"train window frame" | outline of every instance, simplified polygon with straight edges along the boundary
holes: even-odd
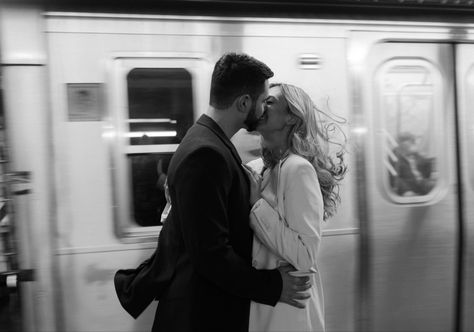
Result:
[[[375,101],[376,109],[383,110],[376,113],[376,127],[380,129],[378,133],[381,137],[376,144],[376,158],[378,166],[377,177],[378,186],[381,191],[383,196],[393,203],[403,205],[423,205],[432,202],[441,196],[447,189],[448,173],[446,167],[446,163],[442,156],[446,154],[445,140],[446,132],[442,123],[445,118],[443,111],[444,99],[446,94],[441,71],[437,66],[427,59],[419,57],[393,57],[383,62],[374,72]],[[435,147],[433,155],[436,161],[437,173],[436,183],[428,193],[423,195],[402,196],[394,193],[389,180],[389,167],[387,166],[390,153],[389,141],[393,140],[388,133],[387,129],[387,113],[385,113],[383,84],[384,76],[391,69],[397,66],[404,66],[426,68],[432,77],[433,83],[433,92],[432,113],[434,117],[434,128],[431,132],[430,139],[432,140]]]
[[[196,120],[197,116],[204,112],[207,102],[205,98],[208,84],[204,84],[209,78],[210,67],[209,62],[203,54],[191,53],[145,52],[147,53],[126,53],[114,54],[109,62],[110,74],[108,115],[103,136],[108,141],[110,156],[110,169],[112,181],[111,189],[113,217],[113,225],[116,236],[125,242],[145,242],[154,241],[161,230],[162,226],[142,226],[135,222],[132,209],[133,194],[131,188],[132,175],[129,156],[135,154],[148,154],[173,153],[179,144],[166,144],[132,145],[130,139],[127,135],[129,130],[128,126],[130,122],[127,77],[134,69],[184,69],[191,76],[192,104],[192,124]]]

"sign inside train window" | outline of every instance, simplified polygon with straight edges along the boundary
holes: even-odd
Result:
[[[68,83],[67,86],[68,112],[68,121],[102,121],[102,116],[103,103],[102,100],[102,88],[103,84],[99,83]]]

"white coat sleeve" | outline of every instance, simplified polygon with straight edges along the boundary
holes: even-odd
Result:
[[[252,208],[250,219],[250,224],[256,235],[264,245],[288,262],[300,271],[307,271],[312,267],[316,268],[316,260],[321,238],[320,225],[323,218],[323,200],[316,172],[310,163],[292,165],[285,182],[284,197],[284,204],[285,216],[288,226],[280,219],[277,211],[262,198]]]

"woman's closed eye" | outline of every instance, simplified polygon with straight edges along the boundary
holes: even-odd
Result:
[[[274,102],[273,97],[269,97],[265,100],[265,104],[270,105],[272,105]]]

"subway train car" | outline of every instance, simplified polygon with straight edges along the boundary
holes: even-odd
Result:
[[[154,253],[165,203],[163,187],[170,158],[189,127],[207,109],[211,73],[216,60],[227,51],[245,52],[267,63],[275,73],[274,82],[288,82],[306,89],[318,107],[340,121],[339,140],[346,138],[348,172],[341,186],[341,203],[337,215],[323,223],[323,240],[319,258],[324,288],[327,332],[351,331],[370,332],[393,331],[474,331],[474,151],[470,146],[474,140],[474,29],[468,16],[452,16],[442,22],[423,15],[404,18],[318,14],[319,7],[298,1],[301,13],[267,12],[292,2],[260,0],[258,8],[243,0],[238,10],[198,11],[197,1],[183,1],[189,10],[144,10],[151,2],[136,0],[142,9],[131,12],[131,4],[114,7],[105,1],[102,8],[53,5],[44,6],[37,2],[6,2],[0,8],[0,37],[2,114],[1,141],[2,200],[1,213],[0,310],[8,313],[1,320],[1,331],[150,331],[157,302],[153,303],[136,321],[121,308],[114,290],[113,277],[117,269],[134,267]],[[259,137],[241,130],[232,138],[244,162],[259,156]],[[356,3],[377,6],[374,1],[333,1],[340,6]],[[453,1],[431,1],[441,11]],[[388,1],[387,11],[403,5],[403,1]],[[472,1],[459,1],[462,10],[469,11]],[[411,6],[421,12],[423,0]]]

